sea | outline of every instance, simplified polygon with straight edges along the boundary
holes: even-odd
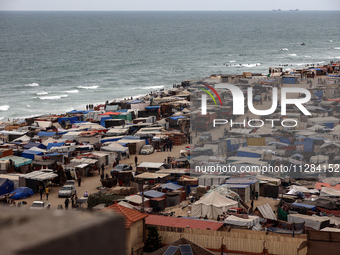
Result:
[[[340,61],[340,11],[242,11],[146,12],[0,12],[0,120],[17,119],[45,114],[58,114],[73,110],[85,110],[87,104],[98,104],[128,97],[136,98],[155,90],[172,88],[173,84],[179,84],[184,80],[191,80],[209,76],[213,74],[240,74],[245,71],[268,74],[268,67],[283,65],[285,69],[301,68],[311,64],[325,64],[331,61]]]

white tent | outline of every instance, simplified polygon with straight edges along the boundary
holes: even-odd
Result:
[[[238,207],[238,202],[220,195],[218,192],[214,191],[203,197],[192,205],[191,212],[191,216],[194,217],[204,217],[206,216],[211,219],[217,219],[217,216],[223,214],[223,212],[226,212],[229,208]]]
[[[320,196],[327,197],[340,197],[340,191],[330,188],[326,187],[322,187],[320,194]]]
[[[224,221],[224,222],[230,225],[243,226],[247,227],[248,228],[255,226],[255,225],[260,223],[260,218],[257,216],[248,216],[248,219],[242,218],[232,215],[228,216]]]

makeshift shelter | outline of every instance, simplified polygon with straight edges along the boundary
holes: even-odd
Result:
[[[14,190],[14,182],[8,179],[2,178],[0,178],[0,196],[11,192]]]
[[[241,218],[233,215],[229,215],[224,221],[226,224],[231,225],[240,226],[250,228],[254,226],[260,222],[260,218],[257,216],[253,216],[249,215],[247,219],[245,218]]]
[[[330,220],[327,218],[322,217],[318,216],[312,216],[300,214],[289,214],[288,217],[288,223],[305,223],[305,226],[308,227],[315,229],[315,230],[319,230],[323,228],[328,227],[330,223]]]
[[[19,177],[19,183],[21,187],[26,186],[24,187],[29,187],[32,191],[37,192],[40,185],[44,184],[44,182],[53,180],[55,178],[59,175],[52,172],[38,171],[34,171],[27,174],[24,174]]]
[[[24,199],[30,196],[34,195],[34,194],[33,190],[27,187],[18,187],[18,188],[11,192],[10,194],[14,194],[11,197],[11,198],[16,200],[19,199]]]
[[[40,151],[26,150],[21,154],[22,157],[34,160],[35,159],[35,155],[42,156],[43,154],[44,153]]]
[[[224,211],[225,212],[230,208],[234,207],[238,207],[238,202],[235,201],[225,197],[214,191],[203,197],[199,200],[195,202],[192,206],[191,216],[194,217],[204,217],[206,216],[211,219],[217,219],[217,215],[222,215]]]
[[[116,142],[113,142],[108,145],[109,146],[104,146],[100,149],[101,151],[116,152],[117,154],[117,158],[121,159],[125,159],[129,154],[129,148],[125,147],[120,144]]]

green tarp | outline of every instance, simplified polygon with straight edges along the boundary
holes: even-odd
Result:
[[[284,211],[280,208],[278,208],[278,218],[281,220],[287,221],[288,219],[287,218],[289,217],[287,217],[289,213],[288,213]]]

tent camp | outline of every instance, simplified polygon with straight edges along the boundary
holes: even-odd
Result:
[[[218,192],[214,191],[203,197],[192,205],[192,209],[191,214],[192,217],[204,217],[206,216],[211,219],[217,219],[217,216],[223,214],[223,212],[225,212],[230,208],[234,207],[238,207],[238,202],[225,197],[221,195]]]

